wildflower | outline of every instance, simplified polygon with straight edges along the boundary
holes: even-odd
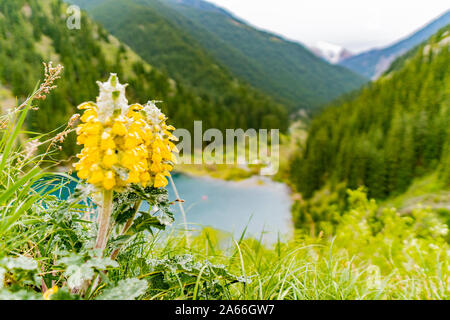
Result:
[[[150,175],[155,188],[165,187],[168,183],[166,176],[169,176],[174,164],[176,164],[176,159],[173,153],[178,151],[175,145],[172,141],[176,141],[178,139],[170,132],[176,129],[172,126],[168,126],[166,123],[167,118],[155,104],[152,100],[142,108],[142,112],[145,116],[147,122],[147,126],[144,139],[148,152],[148,165],[150,169]]]
[[[140,120],[137,114],[139,110],[133,106],[129,107],[125,94],[126,85],[120,84],[116,75],[112,74],[107,82],[103,83],[99,82],[100,92],[96,103],[87,102],[80,105],[79,109],[85,110],[80,119],[82,123],[77,127],[77,142],[85,146],[77,157],[81,160],[75,165],[79,177],[101,189],[111,190],[133,183],[140,183],[146,186],[149,181],[145,174],[146,167],[143,163],[147,161],[146,147],[141,137],[142,129],[146,124],[144,121]],[[126,175],[119,175],[121,171],[125,171]]]
[[[156,106],[154,102],[149,102],[144,106],[137,104],[129,105],[125,95],[126,85],[120,84],[116,75],[112,74],[107,82],[98,82],[100,92],[95,103],[86,101],[77,108],[85,111],[80,118],[81,122],[76,129],[77,135],[77,143],[83,145],[83,150],[76,156],[80,159],[74,166],[80,179],[86,180],[92,185],[96,192],[102,194],[102,199],[100,204],[99,225],[96,244],[96,248],[105,249],[112,210],[113,191],[119,191],[133,184],[163,188],[168,184],[167,178],[176,161],[174,154],[177,150],[173,142],[178,139],[171,133],[175,128],[166,124],[167,117]]]
[[[55,67],[53,67],[51,60],[48,64],[44,63],[45,77],[44,81],[40,86],[38,92],[34,98],[37,99],[45,100],[50,91],[56,88],[56,84],[55,86],[54,83],[55,81],[60,78],[60,75],[63,69],[63,66],[59,65]]]
[[[57,286],[53,286],[53,287],[45,291],[45,294],[44,292],[43,296],[45,300],[50,300],[52,295],[56,293],[57,293],[58,289],[58,287]]]

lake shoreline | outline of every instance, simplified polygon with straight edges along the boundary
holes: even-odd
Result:
[[[291,208],[294,202],[291,195],[291,191],[288,185],[263,176],[255,176],[238,181],[228,181],[205,175],[199,176],[178,172],[173,175],[173,180],[182,200],[186,215],[188,224],[198,231],[208,227],[231,234],[237,239],[245,229],[246,237],[257,238],[265,238],[264,242],[275,243],[278,238],[287,241],[292,238],[294,227]],[[182,221],[182,216],[178,209],[174,207],[176,220]],[[168,186],[169,194],[171,199],[175,196],[171,186]]]

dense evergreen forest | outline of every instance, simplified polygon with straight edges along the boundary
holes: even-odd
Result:
[[[65,69],[62,79],[58,83],[58,87],[50,97],[40,105],[40,110],[32,113],[28,120],[30,130],[38,132],[48,132],[65,124],[79,103],[94,99],[98,91],[96,80],[106,78],[110,72],[117,72],[122,81],[130,84],[128,93],[130,97],[144,103],[149,99],[162,100],[162,108],[176,126],[191,129],[194,120],[203,120],[203,128],[214,127],[221,129],[237,127],[246,128],[278,128],[285,129],[287,125],[287,113],[283,106],[277,104],[270,98],[247,85],[231,79],[222,95],[218,95],[194,92],[191,88],[171,79],[168,75],[151,66],[130,49],[113,37],[103,28],[82,14],[81,29],[70,30],[66,25],[67,13],[67,5],[59,0],[32,1],[18,0],[1,0],[0,5],[0,61],[8,62],[0,64],[0,86],[9,93],[13,105],[15,96],[22,100],[25,93],[31,93],[42,73],[42,62],[51,60],[55,63],[61,63]],[[65,144],[65,154],[74,155],[76,147],[74,137],[69,137]]]
[[[438,170],[440,178],[450,184],[450,78],[449,25],[412,52],[399,59],[383,77],[361,90],[359,94],[328,107],[311,122],[305,149],[298,153],[291,166],[293,179],[297,188],[305,198],[311,198],[315,192],[326,186],[336,186],[342,183],[348,188],[367,187],[370,197],[381,199],[402,193],[408,188],[414,178]]]

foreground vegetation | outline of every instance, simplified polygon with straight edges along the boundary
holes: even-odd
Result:
[[[253,239],[225,239],[217,232],[207,229],[198,233],[172,228],[169,234],[163,231],[171,222],[170,207],[176,204],[168,201],[166,189],[154,187],[141,189],[136,185],[127,192],[115,192],[111,215],[116,227],[111,229],[107,244],[99,246],[95,214],[101,207],[94,206],[89,189],[82,182],[74,193],[64,199],[59,195],[67,191],[67,183],[75,183],[70,176],[46,173],[40,167],[46,155],[35,152],[44,145],[49,153],[58,152],[58,143],[73,129],[69,129],[53,137],[29,133],[30,140],[17,144],[25,118],[35,99],[47,94],[61,69],[49,67],[47,79],[26,102],[2,117],[0,176],[0,299],[448,299],[450,291],[449,247],[446,238],[449,229],[429,209],[414,209],[411,215],[402,215],[393,208],[380,209],[374,200],[368,200],[364,190],[347,191],[348,208],[343,211],[334,211],[339,220],[332,234],[321,232],[317,235],[300,229],[292,240],[286,243],[280,241],[270,246]],[[142,200],[148,201],[155,210],[136,213],[136,204]]]
[[[268,248],[255,239],[224,240],[216,231],[206,229],[188,240],[182,230],[173,229],[169,236],[158,233],[140,232],[128,239],[116,239],[109,244],[106,256],[110,255],[118,244],[126,242],[115,261],[108,258],[99,259],[92,250],[95,240],[94,223],[85,217],[81,219],[79,206],[70,201],[60,201],[48,194],[40,194],[40,202],[21,214],[7,230],[2,227],[2,242],[0,265],[3,283],[0,299],[79,299],[83,297],[72,289],[87,279],[102,278],[102,284],[82,298],[86,299],[340,299],[450,299],[449,247],[444,238],[448,230],[426,209],[416,210],[412,217],[402,217],[393,209],[386,209],[380,213],[374,201],[367,200],[365,193],[359,190],[349,193],[350,209],[342,215],[342,221],[333,237],[312,237],[300,231],[290,243],[279,242]],[[3,218],[13,215],[3,211]]]

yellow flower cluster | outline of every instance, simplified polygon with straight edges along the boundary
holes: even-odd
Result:
[[[77,127],[77,143],[84,146],[81,152],[77,157],[81,160],[74,165],[79,178],[84,179],[94,186],[108,190],[123,188],[131,184],[139,184],[143,186],[152,186],[156,188],[165,187],[168,183],[166,178],[176,162],[175,154],[171,153],[177,151],[173,141],[177,138],[171,133],[176,128],[166,125],[167,117],[151,102],[144,106],[137,104],[129,106],[125,96],[125,86],[118,82],[116,75],[112,74],[107,83],[99,83],[100,93],[96,104],[90,102],[81,104],[79,108],[85,110],[81,118],[82,123]]]

